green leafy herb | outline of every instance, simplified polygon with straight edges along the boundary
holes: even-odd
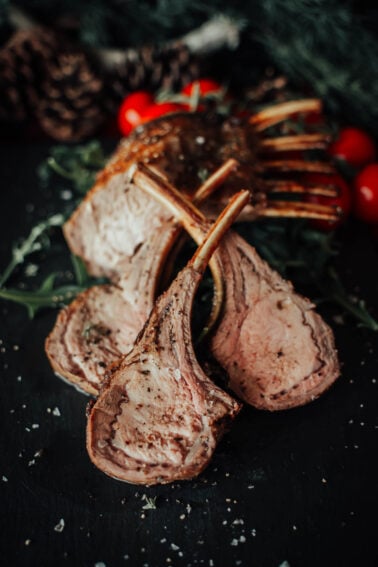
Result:
[[[378,331],[378,322],[369,312],[363,300],[354,297],[348,294],[341,282],[338,273],[332,268],[331,264],[338,252],[338,248],[335,233],[325,233],[314,230],[308,227],[306,221],[290,219],[281,221],[270,220],[266,222],[246,223],[239,228],[243,236],[256,247],[260,254],[267,260],[269,264],[285,277],[294,281],[295,285],[305,288],[311,287],[311,295],[316,291],[319,295],[317,303],[329,302],[340,307],[362,326],[374,331]]]
[[[66,284],[54,287],[55,281],[57,277],[57,273],[50,273],[44,280],[38,289],[34,290],[23,290],[11,288],[0,288],[0,298],[21,304],[27,309],[29,317],[33,318],[38,311],[43,308],[57,308],[69,303],[76,295],[87,288],[95,282],[89,279],[88,274],[84,278],[83,266],[78,271],[78,267],[81,262],[78,258],[71,256],[76,276],[76,282],[72,284]]]
[[[323,287],[324,294],[329,298],[329,300],[337,304],[353,317],[357,322],[358,320],[360,326],[367,328],[374,331],[378,331],[378,321],[374,319],[367,309],[365,302],[361,299],[352,297],[348,294],[342,284],[338,275],[332,267],[329,267],[327,273],[327,286]]]
[[[47,231],[52,227],[61,226],[64,221],[64,216],[60,214],[56,214],[40,222],[33,227],[28,237],[19,244],[14,246],[12,250],[12,259],[4,271],[0,276],[0,288],[2,288],[13,272],[18,265],[23,263],[27,256],[47,246]]]
[[[69,285],[53,288],[53,281],[55,278],[55,274],[52,274],[46,278],[39,289],[31,291],[27,291],[14,289],[8,289],[4,288],[0,289],[0,298],[12,301],[20,304],[26,307],[30,318],[33,318],[38,310],[45,307],[59,307],[71,301],[77,293],[86,288],[73,285]]]
[[[69,282],[56,284],[58,274],[54,272],[49,274],[37,290],[29,290],[4,287],[15,270],[17,266],[23,264],[29,255],[39,252],[47,252],[50,247],[50,236],[49,232],[52,227],[61,227],[65,220],[65,215],[59,213],[37,223],[32,229],[27,237],[19,244],[13,245],[11,261],[0,276],[0,298],[18,303],[26,307],[30,317],[34,317],[39,309],[49,307],[59,307],[71,301],[76,294],[97,282],[89,278],[83,263],[78,257],[71,256],[75,283]],[[42,184],[56,183],[56,175],[68,180],[71,187],[80,194],[85,193],[94,181],[96,172],[104,165],[106,160],[100,144],[95,140],[87,144],[78,146],[56,146],[51,149],[50,156],[42,163],[38,169],[39,178]]]
[[[73,147],[62,145],[52,147],[49,156],[38,168],[38,174],[41,182],[46,185],[51,181],[55,174],[69,181],[72,188],[81,195],[85,194],[95,181],[95,176],[98,170],[105,166],[106,158],[98,141],[92,141],[87,144]]]
[[[155,100],[160,103],[164,102],[168,102],[186,105],[188,106],[191,112],[197,111],[201,104],[207,106],[216,107],[216,111],[220,114],[229,114],[232,102],[226,100],[227,91],[227,87],[222,87],[213,92],[201,93],[200,85],[197,81],[193,85],[192,91],[190,95],[170,91],[172,90],[163,89],[158,92],[155,97]]]

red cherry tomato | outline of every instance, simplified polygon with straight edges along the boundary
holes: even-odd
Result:
[[[337,138],[328,148],[328,153],[333,157],[345,161],[351,165],[356,167],[360,167],[370,162],[374,161],[376,154],[376,146],[372,137],[361,129],[352,127],[346,127],[341,129]]]
[[[157,103],[151,105],[144,109],[141,115],[141,123],[147,122],[157,118],[161,116],[175,112],[183,111],[183,107],[179,104],[167,102]]]
[[[307,201],[316,204],[329,205],[338,207],[341,211],[342,215],[338,220],[332,221],[319,220],[315,219],[310,221],[311,226],[316,229],[325,231],[334,230],[342,224],[350,214],[352,206],[352,194],[349,186],[345,180],[338,174],[333,174],[311,173],[304,176],[302,180],[307,183],[323,185],[330,185],[334,186],[338,189],[339,193],[336,197],[328,197],[316,195],[311,195],[307,197]]]
[[[190,97],[195,93],[195,89],[199,87],[199,95],[202,96],[207,95],[211,93],[217,93],[224,88],[217,82],[211,79],[206,78],[202,78],[192,82],[188,84],[182,89],[181,93],[185,95]]]
[[[154,102],[152,94],[145,91],[135,91],[126,97],[123,101],[119,109],[118,116],[118,123],[119,129],[123,135],[127,135],[137,126],[141,123],[141,113]]]
[[[354,213],[357,218],[367,223],[378,223],[378,163],[373,163],[367,166],[355,177],[353,199]]]

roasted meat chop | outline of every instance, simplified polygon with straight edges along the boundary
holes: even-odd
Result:
[[[117,284],[95,286],[79,294],[73,302],[59,313],[54,327],[45,342],[45,351],[55,372],[61,377],[87,393],[97,395],[102,385],[107,366],[131,349],[153,306],[161,273],[164,269],[167,256],[180,233],[179,219],[175,220],[166,210],[166,218],[155,231],[151,231],[146,239],[124,265],[124,271]],[[229,160],[201,185],[194,195],[194,202],[200,202],[220,186],[237,165],[236,160]],[[144,196],[144,191],[138,191]]]
[[[266,196],[275,193],[295,193],[302,195],[307,192],[326,191],[321,187],[305,187],[299,183],[291,181],[287,174],[305,170],[318,171],[334,171],[328,163],[309,161],[289,161],[279,158],[281,149],[297,147],[303,148],[303,136],[292,136],[288,147],[287,137],[274,138],[276,144],[271,144],[269,151],[273,151],[275,159],[264,161],[266,149],[255,125],[235,118],[228,119],[196,113],[168,115],[144,125],[123,141],[106,167],[98,176],[97,182],[64,226],[64,233],[68,244],[74,254],[82,258],[91,274],[109,277],[114,283],[126,271],[136,251],[148,240],[152,232],[159,231],[169,216],[166,210],[137,189],[130,180],[129,173],[130,167],[137,163],[144,163],[163,174],[175,186],[187,196],[192,197],[201,180],[219,167],[228,159],[236,159],[239,164],[232,177],[228,178],[216,198],[204,200],[203,209],[207,217],[216,218],[231,195],[241,189],[247,188],[252,192],[253,206],[246,207],[241,218],[254,219],[260,216],[301,216],[331,219],[335,217],[335,211],[327,206],[301,202],[271,201]],[[319,147],[319,142],[306,142],[308,148]],[[301,107],[301,101],[297,101],[290,112]],[[284,183],[276,177],[286,171]],[[320,145],[325,147],[325,138]],[[266,110],[262,117],[266,120]]]
[[[121,360],[113,371],[107,384],[90,411],[87,429],[87,446],[90,457],[96,466],[112,477],[132,483],[151,484],[164,483],[191,478],[199,474],[208,463],[224,430],[240,409],[240,404],[219,388],[206,376],[198,363],[192,346],[191,327],[191,310],[194,296],[209,259],[222,236],[249,198],[249,192],[241,192],[232,201],[224,213],[211,229],[191,261],[179,274],[165,293],[157,300],[149,318],[130,353]]]
[[[216,284],[220,290],[214,295],[215,301],[222,301],[222,307],[217,325],[211,334],[209,345],[213,356],[228,373],[228,386],[244,401],[260,409],[275,410],[286,409],[304,404],[316,398],[332,384],[339,375],[339,364],[332,331],[316,311],[310,301],[296,293],[291,283],[285,280],[259,257],[255,249],[236,233],[230,230],[224,237],[215,253],[211,264]],[[186,229],[197,242],[202,242],[207,230],[207,223],[202,214],[166,181],[141,164],[137,169],[133,178],[135,183],[157,199],[180,218]]]

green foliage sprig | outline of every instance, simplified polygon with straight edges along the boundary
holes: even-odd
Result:
[[[17,267],[25,263],[26,259],[31,255],[42,252],[47,253],[51,247],[52,229],[61,227],[78,200],[74,200],[66,214],[58,213],[37,223],[26,238],[13,246],[11,260],[4,270],[0,275],[0,298],[20,304],[26,308],[31,319],[41,308],[57,308],[68,303],[79,293],[90,286],[101,281],[90,278],[87,273],[83,263],[79,258],[71,255],[74,277],[74,282],[57,284],[58,272],[53,272],[48,275],[37,289],[29,290],[5,287],[5,285],[14,273]],[[92,141],[87,144],[72,147],[63,145],[52,147],[49,155],[39,166],[37,172],[42,185],[56,184],[56,178],[68,180],[70,188],[74,190],[81,198],[94,183],[96,172],[104,166],[106,159],[101,146],[98,141]]]
[[[64,215],[56,214],[46,220],[40,222],[33,227],[28,237],[19,244],[14,246],[12,252],[12,258],[8,265],[0,276],[0,298],[20,304],[26,308],[30,318],[33,318],[40,309],[48,307],[60,307],[70,302],[76,295],[96,282],[89,277],[81,260],[71,254],[71,260],[74,274],[75,282],[61,285],[55,285],[58,274],[54,272],[49,274],[43,281],[39,288],[34,290],[26,290],[14,288],[7,288],[3,285],[9,280],[18,265],[23,264],[30,255],[37,252],[46,251],[50,245],[50,238],[48,231],[53,227],[60,227],[64,220]]]
[[[269,221],[246,223],[240,227],[240,231],[247,240],[252,243],[269,264],[285,277],[292,280],[296,286],[311,291],[311,295],[317,293],[316,303],[329,303],[339,308],[360,326],[367,328],[373,331],[378,331],[378,321],[371,315],[364,301],[349,294],[344,287],[337,272],[332,265],[334,260],[338,253],[337,233],[322,232],[309,228],[306,221],[292,219],[275,221],[271,219]]]
[[[57,276],[55,272],[46,277],[38,289],[30,291],[26,291],[12,288],[8,289],[4,288],[0,288],[0,298],[20,304],[26,308],[30,318],[34,318],[35,314],[42,308],[56,308],[68,304],[77,294],[86,289],[89,285],[89,278],[84,279],[81,284],[77,281],[73,284],[68,284],[54,287],[55,280]]]
[[[61,214],[56,214],[40,222],[33,227],[28,237],[19,244],[15,244],[12,249],[12,258],[8,265],[0,276],[0,288],[2,288],[14,271],[16,267],[24,262],[27,256],[35,252],[47,247],[48,239],[49,238],[47,232],[52,227],[62,226],[65,217]]]
[[[58,145],[54,146],[50,149],[50,155],[39,166],[37,172],[40,180],[43,185],[47,185],[52,182],[54,175],[69,182],[70,187],[82,197],[94,183],[96,174],[105,164],[107,159],[101,146],[97,139],[86,144],[75,146]]]

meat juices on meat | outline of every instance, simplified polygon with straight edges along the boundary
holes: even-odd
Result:
[[[107,367],[120,356],[129,353],[153,306],[160,274],[164,267],[167,256],[180,233],[181,229],[171,215],[165,211],[166,220],[162,222],[158,229],[150,234],[123,266],[124,271],[117,284],[112,284],[95,286],[79,294],[73,302],[59,313],[54,327],[45,341],[45,351],[56,374],[87,393],[97,395],[103,382]],[[229,160],[201,185],[194,195],[194,201],[200,202],[221,185],[238,164],[233,160]],[[146,193],[137,190],[144,198]]]
[[[249,193],[245,191],[236,196],[212,228],[190,262],[178,275],[169,288],[157,301],[131,352],[120,361],[90,412],[87,427],[87,448],[91,459],[97,467],[107,474],[120,480],[148,485],[192,478],[200,473],[208,463],[222,434],[229,423],[237,414],[241,407],[239,403],[218,387],[207,377],[199,365],[193,349],[191,335],[191,312],[194,296],[209,260],[220,240],[236,216],[249,199]]]
[[[212,355],[227,372],[230,388],[244,401],[260,409],[275,410],[286,409],[304,404],[316,398],[334,382],[339,374],[339,365],[332,330],[314,310],[314,305],[307,299],[296,293],[291,283],[285,280],[259,257],[255,249],[231,229],[224,237],[212,259],[212,269],[216,276],[216,283],[222,285],[223,306],[218,323],[211,335],[209,344]],[[165,205],[171,212],[180,216],[186,229],[197,242],[201,242],[206,232],[206,223],[203,217],[180,193],[145,166],[139,165],[134,176],[134,182]]]

